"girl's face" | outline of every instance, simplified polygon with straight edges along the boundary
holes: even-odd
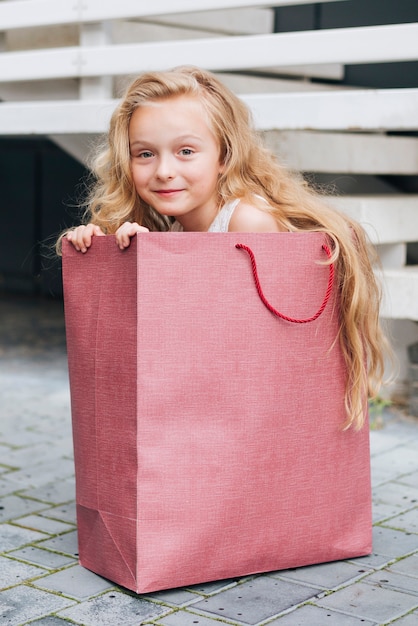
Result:
[[[207,123],[204,111],[198,100],[188,96],[179,96],[171,99],[152,102],[135,110],[131,118],[129,129],[129,137],[132,175],[136,191],[143,201],[151,206],[162,215],[175,217],[186,231],[207,231],[218,210],[217,183],[218,177],[223,168],[220,162],[220,149],[216,138]]]

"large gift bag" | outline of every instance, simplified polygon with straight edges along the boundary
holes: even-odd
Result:
[[[303,232],[266,234],[220,233],[143,233],[133,239],[129,248],[120,252],[113,236],[96,237],[87,254],[80,253],[64,240],[63,255],[64,290],[74,442],[80,563],[85,567],[133,591],[140,593],[363,555],[371,552],[371,509],[368,428],[343,430],[345,371],[338,339],[339,300],[324,234]]]

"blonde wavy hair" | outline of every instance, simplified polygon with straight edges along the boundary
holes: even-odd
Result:
[[[335,264],[337,281],[340,294],[340,317],[339,340],[347,371],[345,402],[347,417],[345,427],[360,428],[364,421],[368,398],[377,397],[384,371],[384,354],[388,346],[379,321],[381,293],[372,267],[377,258],[360,225],[332,208],[324,200],[301,176],[291,172],[279,163],[273,154],[263,145],[261,137],[255,130],[248,107],[216,77],[212,73],[193,67],[181,67],[170,71],[145,73],[132,82],[112,116],[106,142],[99,151],[92,167],[95,181],[88,199],[84,221],[96,224],[106,233],[113,233],[126,221],[136,222],[154,231],[170,230],[170,221],[143,202],[136,192],[131,173],[129,137],[129,126],[132,114],[139,107],[153,101],[183,96],[195,97],[201,103],[209,124],[219,143],[221,161],[225,167],[218,181],[219,207],[232,198],[241,198],[253,203],[256,195],[266,200],[270,210],[284,231],[319,231],[325,233],[331,242],[332,252],[331,262]]]

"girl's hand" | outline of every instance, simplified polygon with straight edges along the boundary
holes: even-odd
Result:
[[[71,242],[75,249],[83,253],[87,252],[88,249],[91,245],[93,236],[105,236],[105,235],[99,226],[91,224],[86,225],[81,225],[72,230],[68,232],[66,236],[67,240]]]
[[[140,232],[150,232],[146,227],[141,226],[135,222],[134,223],[126,222],[118,228],[115,234],[117,243],[120,249],[122,250],[126,248],[130,245],[130,241],[133,236]]]

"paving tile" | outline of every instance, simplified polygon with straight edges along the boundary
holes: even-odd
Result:
[[[385,504],[381,502],[372,502],[372,516],[373,524],[379,523],[389,518],[393,517],[399,513],[399,508],[394,505]]]
[[[214,581],[206,583],[193,585],[187,588],[192,591],[205,595],[210,595],[214,593],[217,593],[223,589],[225,589],[237,583],[239,579],[226,579],[218,581]]]
[[[42,503],[33,501],[28,499],[13,495],[2,498],[0,509],[0,523],[24,516],[34,512],[38,512],[44,510],[46,505]]]
[[[184,611],[180,611],[162,618],[156,622],[153,622],[158,626],[224,626],[225,622],[221,623],[215,618],[213,619]]]
[[[45,436],[43,442],[28,446],[20,446],[19,448],[9,449],[8,453],[3,452],[1,459],[4,464],[12,467],[23,468],[31,467],[45,463],[45,460],[59,459],[66,452],[68,445],[66,442],[64,449],[61,441],[57,437],[45,441]]]
[[[0,591],[0,617],[1,623],[10,626],[21,626],[30,619],[36,619],[72,605],[74,602],[68,599],[26,586],[21,585],[5,591]]]
[[[193,609],[214,615],[252,625],[277,615],[284,610],[313,597],[317,594],[318,590],[287,581],[262,576],[243,583],[197,603],[193,605]]]
[[[55,573],[50,574],[35,583],[36,586],[54,592],[58,592],[78,600],[83,600],[87,599],[114,588],[114,584],[100,577],[79,565],[75,565]]]
[[[412,595],[414,594],[418,596],[418,576],[414,577],[408,576],[401,573],[388,571],[389,570],[382,570],[366,577],[363,582],[376,585],[382,588],[386,588],[404,592]]]
[[[42,549],[32,546],[28,546],[24,548],[10,552],[9,556],[41,566],[50,569],[58,569],[73,563],[77,562],[77,558],[67,556],[47,550]]]
[[[412,576],[418,578],[418,553],[414,555],[401,560],[391,565],[388,569],[391,571],[402,573],[406,575]]]
[[[407,445],[403,445],[391,450],[389,450],[374,457],[372,463],[372,468],[378,468],[381,472],[385,467],[389,480],[394,480],[399,476],[409,473],[416,470],[417,461],[416,458],[416,450]]]
[[[7,552],[24,546],[38,540],[47,538],[47,536],[38,532],[14,526],[6,523],[0,525],[0,550],[3,552]]]
[[[40,515],[31,515],[19,519],[14,522],[20,526],[25,527],[42,532],[47,534],[54,535],[74,530],[74,526],[57,520],[50,519]]]
[[[43,516],[48,517],[52,519],[56,519],[61,521],[76,524],[76,507],[75,502],[71,502],[61,506],[53,507],[43,511],[42,514]]]
[[[201,600],[201,596],[181,588],[180,589],[166,590],[149,594],[141,596],[145,599],[149,598],[150,600],[154,600],[159,601],[177,606],[181,606],[195,602]]]
[[[289,570],[280,571],[270,575],[280,578],[288,579],[303,583],[307,583],[321,589],[333,589],[347,582],[364,576],[364,569],[352,564],[343,561],[341,562],[335,562],[316,565]]]
[[[404,556],[417,550],[417,536],[389,528],[378,526],[373,528],[373,552],[370,556],[360,557],[357,559],[350,559],[351,562],[365,565],[367,567],[381,567],[392,560]]]
[[[416,431],[416,419],[412,417],[406,416],[402,410],[398,410],[394,407],[390,407],[388,411],[385,411],[384,420],[384,428],[373,432],[382,432],[388,437],[395,436],[402,442],[409,442],[414,439],[413,431]]]
[[[69,622],[65,620],[55,617],[52,616],[48,617],[42,618],[33,622],[31,620],[30,625],[31,626],[71,626]]]
[[[77,531],[73,531],[57,537],[54,537],[37,543],[38,547],[51,549],[52,550],[74,556],[78,554]]]
[[[85,626],[114,626],[118,625],[129,626],[138,626],[141,622],[141,620],[154,618],[167,612],[167,608],[162,607],[145,600],[115,591],[87,601],[65,610],[59,612],[60,617],[67,617],[72,620]]]
[[[392,434],[388,433],[387,429],[383,429],[379,430],[372,430],[370,433],[370,451],[373,462],[374,457],[380,453],[395,449],[403,445],[405,441],[404,438],[396,434]]]
[[[47,570],[11,559],[6,557],[0,556],[0,588],[3,589],[17,585],[23,582],[45,574]]]
[[[418,622],[418,611],[413,613],[412,613],[392,622],[391,626],[417,626]]]
[[[45,438],[44,435],[22,428],[19,429],[12,425],[17,423],[15,418],[22,419],[22,414],[16,405],[15,407],[16,415],[10,421],[10,430],[8,433],[4,424],[3,431],[2,440],[10,446],[16,447],[36,445],[43,442]],[[38,401],[38,398],[34,398],[34,401]],[[3,397],[1,402],[4,402]]]
[[[381,502],[399,507],[400,509],[407,510],[412,508],[418,504],[418,482],[416,486],[402,486],[396,481],[374,488],[372,492],[373,500],[375,502]]]
[[[399,478],[397,482],[403,485],[409,485],[415,488],[418,484],[418,469],[417,471],[407,474],[406,474]]]
[[[392,481],[402,482],[404,476],[409,474],[416,468],[416,464],[411,457],[415,456],[417,451],[407,450],[401,446],[398,450],[392,451],[375,457],[371,462],[371,478],[373,487],[387,484]],[[402,460],[405,454],[406,456],[405,461]]]
[[[7,495],[11,495],[15,493],[16,489],[16,485],[8,479],[8,475],[7,473],[3,473],[2,475],[1,473],[0,484],[0,497],[2,498]],[[0,459],[1,457],[1,451],[0,453]]]
[[[56,481],[53,483],[48,483],[34,489],[27,489],[24,491],[20,491],[21,495],[45,502],[47,502],[55,505],[69,502],[75,499],[75,483],[73,478],[65,481]]]
[[[380,466],[374,465],[372,463],[371,470],[371,481],[374,486],[387,484],[387,483],[395,478],[397,478],[400,476],[393,476],[391,470],[384,463]]]
[[[415,533],[418,535],[418,506],[416,508],[385,521],[382,525],[385,526],[394,528],[401,529],[409,533]],[[415,536],[416,545],[416,549],[418,549],[418,536]]]
[[[417,536],[412,534],[380,525],[373,528],[373,550],[378,554],[390,556],[393,558],[398,558],[418,550],[418,543]]]
[[[367,619],[375,620],[379,623],[383,623],[388,622],[414,609],[418,606],[418,600],[417,596],[411,595],[361,582],[360,582],[336,592],[317,601],[317,605],[332,609],[336,609],[348,614]]]
[[[269,623],[268,626],[378,626],[375,621],[365,620],[366,619],[347,615],[330,610],[311,605],[305,605]]]
[[[10,480],[16,483],[17,486],[25,487],[39,487],[42,485],[49,483],[52,475],[56,476],[57,480],[70,477],[74,474],[74,465],[73,461],[66,459],[60,459],[58,464],[56,460],[51,460],[44,463],[25,468],[14,472],[10,474]]]

